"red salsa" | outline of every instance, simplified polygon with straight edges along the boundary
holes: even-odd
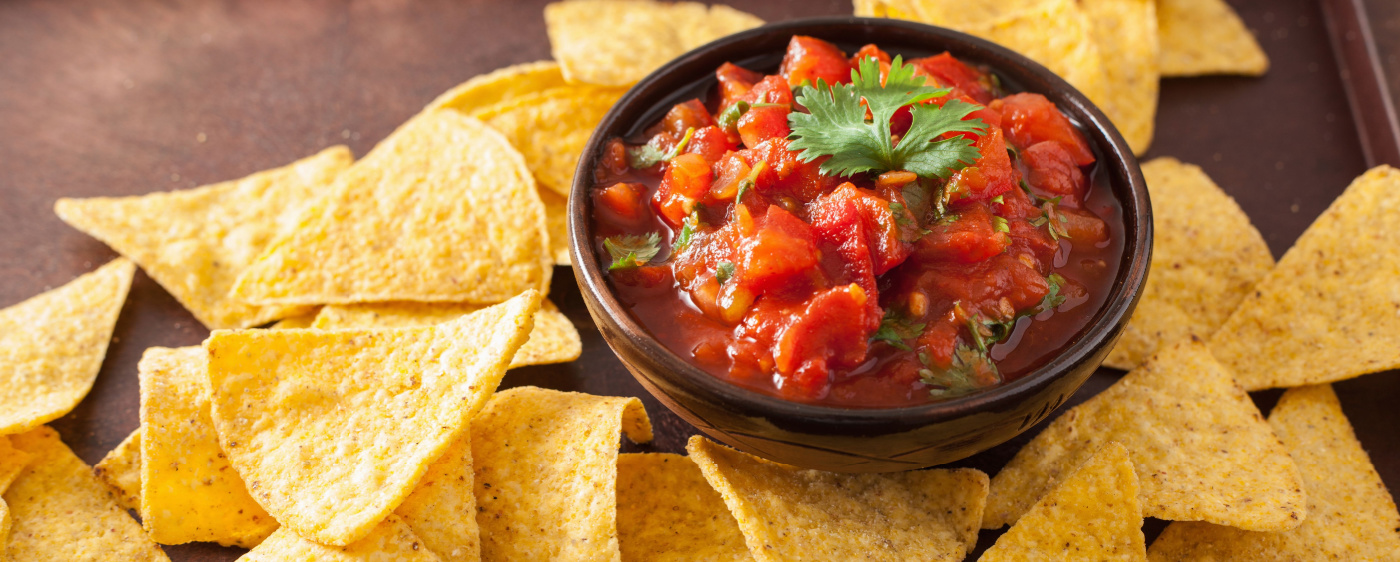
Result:
[[[1073,340],[1107,298],[1122,249],[1121,209],[1105,185],[1096,185],[1095,156],[1083,134],[1049,100],[1035,93],[1006,93],[994,74],[945,54],[905,61],[869,44],[850,56],[824,40],[795,36],[777,73],[768,75],[727,63],[716,69],[717,89],[675,106],[639,138],[610,140],[598,165],[592,191],[597,251],[617,296],[646,328],[678,354],[716,377],[784,399],[849,407],[892,407],[922,404],[999,385],[1035,368]]]

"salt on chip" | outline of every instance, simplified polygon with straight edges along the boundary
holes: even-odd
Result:
[[[524,157],[539,186],[566,197],[570,192],[576,167],[583,150],[597,125],[612,106],[626,92],[623,88],[575,85],[555,88],[519,97],[509,102],[490,107],[471,114],[503,134]]]
[[[1400,252],[1400,170],[1380,165],[1359,177],[1309,227],[1215,333],[1210,348],[1220,362],[1233,370],[1236,379],[1247,391],[1336,381],[1400,367]]]
[[[427,106],[427,111],[444,108],[455,109],[469,114],[525,95],[567,85],[558,63],[550,60],[514,65],[475,77],[440,95]]]
[[[1134,153],[1140,155],[1146,151],[1153,137],[1160,78],[1158,64],[1159,54],[1158,27],[1155,0],[1081,0],[1080,6],[1092,22],[1093,36],[1100,49],[1106,81],[1105,96],[1096,101],[1123,136]]]
[[[540,189],[539,194],[544,207],[552,254],[556,265],[567,266],[572,265],[568,241],[569,234],[567,225],[568,205],[568,198],[546,189]]]
[[[514,299],[455,321],[431,327],[388,330],[251,330],[214,332],[204,344],[209,354],[208,374],[212,392],[212,412],[222,448],[256,500],[283,525],[299,535],[322,544],[344,546],[363,538],[408,496],[427,469],[466,428],[467,422],[499,384],[511,357],[528,336],[541,296],[530,291]]]
[[[1274,561],[1279,560],[1400,560],[1400,514],[1392,497],[1354,433],[1330,384],[1295,388],[1285,392],[1269,416],[1269,422],[1300,469],[1306,484],[1308,517],[1294,530],[1274,533],[1252,532],[1199,522],[1181,522],[1170,524],[1153,544],[1148,557],[1152,560]]]
[[[201,346],[174,349],[155,347],[146,349],[138,365],[141,395],[140,501],[143,526],[154,541],[163,544],[180,544],[196,541],[216,542],[225,546],[254,547],[278,528],[278,524],[249,494],[245,483],[230,465],[219,443],[211,415],[206,373],[207,354]]]
[[[627,0],[573,0],[546,5],[544,15],[553,56],[561,65],[564,77],[568,82],[610,86],[629,86],[664,64],[688,51],[721,37],[763,25],[763,20],[724,5],[707,6],[696,2],[669,3]]]
[[[63,444],[56,431],[44,425],[28,432],[8,436],[13,446],[34,457],[2,495],[10,510],[13,523],[6,551],[11,560],[49,560],[58,561],[81,560],[169,561],[162,550],[142,531],[141,526],[111,500],[105,487],[92,473],[92,469]]]
[[[1151,197],[1155,227],[1151,269],[1138,306],[1124,332],[1103,364],[1130,371],[1164,345],[1195,335],[1209,338],[1254,287],[1274,267],[1274,260],[1263,238],[1234,200],[1217,186],[1199,167],[1165,157],[1146,162],[1141,167]]]
[[[1127,450],[1118,442],[1107,445],[1072,473],[1041,499],[979,558],[979,562],[986,562],[1046,559],[1079,560],[1146,560],[1145,538],[1141,528],[1143,523],[1142,509],[1138,499],[1138,479]]]
[[[616,517],[616,492],[619,434],[624,433],[635,443],[649,442],[653,435],[641,401],[634,397],[606,397],[522,386],[497,393],[471,424],[471,455],[474,467],[477,510],[483,560],[619,560]]]
[[[311,326],[318,329],[378,329],[429,326],[453,320],[488,307],[481,305],[454,303],[390,302],[325,306]],[[581,341],[577,330],[552,302],[544,300],[535,316],[534,327],[527,342],[518,350],[511,363],[511,368],[573,361],[581,355]]]
[[[993,479],[983,528],[996,528],[1016,521],[1040,498],[1108,442],[1117,441],[1129,449],[1139,480],[1144,515],[1174,521],[1205,521],[1258,531],[1280,531],[1296,527],[1305,515],[1303,484],[1298,470],[1247,394],[1233,382],[1228,371],[1215,361],[1204,344],[1194,338],[1169,345],[1106,390],[1058,417],[1020,451]]]
[[[528,289],[547,291],[553,268],[543,208],[524,158],[501,135],[480,121],[453,110],[432,110],[414,117],[374,148],[369,154],[340,174],[329,195],[319,202],[292,235],[277,242],[242,274],[233,289],[236,298],[260,304],[315,304],[392,301],[397,300],[488,303],[501,302]]]
[[[0,435],[0,494],[2,494],[19,474],[22,469],[33,459],[31,455],[13,447],[7,437]],[[5,556],[6,546],[10,530],[12,526],[12,521],[8,506],[4,500],[0,498],[0,560],[8,560]]]
[[[975,469],[937,469],[905,472],[853,474],[806,470],[761,459],[694,436],[686,449],[738,521],[752,555],[760,561],[811,560],[961,560],[975,544],[987,492],[987,475]]]
[[[1224,74],[1261,75],[1267,71],[1269,64],[1268,58],[1236,12],[1223,0],[1156,0],[1157,4],[1161,49],[1160,62],[1162,76],[1192,76],[1210,74]]]
[[[623,561],[689,562],[724,562],[752,560],[742,534],[722,498],[708,483],[696,464],[684,456],[666,453],[620,454],[617,471],[617,519],[618,537]]]
[[[134,510],[140,514],[141,492],[141,440],[142,430],[138,427],[94,466],[94,472],[97,478],[107,486],[111,497],[115,503],[124,509]]]
[[[135,262],[209,329],[252,327],[306,311],[300,307],[250,305],[231,298],[229,292],[239,274],[272,244],[297,226],[302,213],[327,192],[334,178],[354,161],[350,149],[338,145],[291,164],[238,179],[186,190],[127,197],[103,197],[59,200],[54,208],[63,221],[103,242]]]
[[[475,516],[477,512],[474,491],[473,465],[471,455],[470,432],[463,432],[429,468],[414,490],[395,511],[422,541],[427,548],[447,562],[473,562],[481,560],[479,529]]]
[[[126,298],[136,268],[131,261],[119,258],[62,286],[0,311],[0,435],[23,432],[60,417],[72,410],[88,393],[100,369],[118,317]]]
[[[239,562],[349,562],[372,561],[436,562],[443,560],[423,545],[422,541],[404,521],[393,515],[389,515],[363,538],[347,546],[327,546],[303,538],[285,527],[280,529],[261,544],[238,559]]]

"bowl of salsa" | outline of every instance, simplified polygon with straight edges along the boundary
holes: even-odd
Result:
[[[571,256],[590,311],[609,345],[647,390],[701,431],[738,448],[787,464],[842,471],[903,470],[958,460],[1007,440],[1052,413],[1097,368],[1132,313],[1150,261],[1151,219],[1145,185],[1130,150],[1106,118],[1083,95],[1036,63],[984,40],[918,23],[858,18],[825,18],[774,24],[718,40],[672,62],[637,84],[604,118],[580,160],[569,208]]]

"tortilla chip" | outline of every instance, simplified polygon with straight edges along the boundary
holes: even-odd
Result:
[[[0,435],[23,432],[65,415],[86,396],[99,372],[119,314],[124,304],[135,270],[133,262],[119,258],[66,284],[0,311]]]
[[[143,526],[154,541],[164,544],[181,544],[194,541],[216,542],[225,546],[255,547],[279,527],[277,522],[252,499],[244,482],[232,468],[219,444],[211,416],[206,374],[207,354],[201,346],[174,349],[155,347],[145,350],[138,366],[141,395],[141,469],[140,492]]]
[[[1259,533],[1203,523],[1172,523],[1152,545],[1150,560],[1276,561],[1282,560],[1400,560],[1400,517],[1394,500],[1357,439],[1330,385],[1293,388],[1282,396],[1268,419],[1305,478],[1308,516],[1295,530],[1273,533]]]
[[[7,437],[0,435],[0,495],[4,492],[22,470],[32,459],[31,455],[13,447]],[[0,498],[0,560],[8,560],[5,555],[8,536],[13,523],[8,506],[4,500]]]
[[[412,492],[395,511],[423,542],[425,546],[443,560],[453,562],[473,562],[481,560],[479,529],[475,518],[476,506],[470,436],[470,432],[463,432],[437,461],[432,464]]]
[[[568,199],[545,189],[540,189],[539,193],[544,207],[552,254],[556,265],[565,266],[572,265],[569,249],[569,237],[567,224],[568,206]]]
[[[1058,417],[1018,453],[993,479],[983,528],[995,528],[1017,521],[1035,502],[1105,444],[1117,440],[1129,450],[1140,480],[1140,495],[1145,516],[1176,521],[1205,521],[1258,531],[1277,531],[1295,528],[1305,515],[1303,485],[1298,470],[1247,394],[1236,385],[1199,340],[1189,339],[1163,348],[1156,355],[1103,392]]]
[[[2,495],[10,510],[13,523],[7,549],[10,560],[72,561],[81,560],[169,561],[161,549],[142,531],[141,526],[111,500],[103,484],[96,479],[91,468],[69,450],[52,428],[42,426],[28,432],[10,436],[11,444],[34,457]]]
[[[503,134],[523,156],[540,187],[567,197],[572,186],[574,173],[583,150],[597,125],[626,90],[622,88],[591,86],[564,86],[519,97],[511,101],[478,111],[471,114]]]
[[[1211,341],[1211,350],[1223,365],[1233,369],[1236,380],[1247,390],[1296,386],[1336,381],[1400,367],[1400,249],[1400,170],[1382,165],[1357,178],[1303,234],[1222,325]]]
[[[54,207],[61,220],[98,239],[135,262],[209,329],[252,327],[306,311],[300,307],[250,305],[231,298],[229,292],[239,274],[279,238],[291,232],[310,205],[327,192],[335,177],[354,161],[349,148],[337,146],[285,166],[233,180],[182,191],[154,193],[142,196],[60,199]]]
[[[1157,4],[1161,48],[1160,59],[1162,76],[1193,76],[1207,74],[1237,74],[1258,76],[1267,72],[1269,60],[1256,40],[1232,8],[1223,0],[1156,0]]]
[[[477,111],[533,93],[566,85],[558,63],[550,60],[514,65],[475,77],[442,94],[427,106],[426,111],[444,108],[456,109],[471,114]]]
[[[1082,0],[1080,5],[1093,24],[1093,38],[1100,48],[1106,80],[1106,95],[1097,103],[1123,136],[1135,154],[1142,155],[1152,142],[1159,87],[1159,46],[1155,0]]]
[[[553,268],[542,205],[522,156],[497,132],[475,119],[452,110],[434,110],[414,117],[339,176],[328,197],[316,204],[309,217],[291,236],[276,243],[241,275],[234,288],[234,297],[261,304],[316,304],[411,300],[416,301],[498,303],[531,288],[547,292]]]
[[[808,470],[764,460],[712,442],[700,436],[691,437],[687,449],[707,480],[718,491],[735,517],[754,558],[761,561],[800,560],[961,560],[975,544],[986,497],[988,477],[976,469],[939,469],[890,473],[847,474]]]
[[[634,443],[651,441],[651,426],[640,401],[634,397],[603,397],[531,387],[519,387],[497,393],[471,424],[471,456],[474,463],[477,510],[483,560],[618,560],[619,554],[616,519],[616,492],[619,433],[625,433]]]
[[[569,82],[610,86],[629,86],[666,63],[691,50],[721,37],[763,25],[764,20],[724,5],[707,6],[696,2],[667,3],[625,0],[574,0],[549,4],[545,7],[544,15],[553,56],[561,65],[564,78]]]
[[[705,561],[723,562],[752,560],[742,534],[719,494],[710,486],[696,464],[684,456],[665,453],[623,454],[618,457],[617,489],[617,530],[623,561],[645,561],[666,562]]]
[[[269,326],[269,329],[301,329],[310,328],[319,314],[322,307],[316,307],[305,313],[283,319]]]
[[[140,515],[141,491],[141,440],[142,430],[138,427],[102,459],[94,468],[95,476],[108,487],[109,494],[113,501],[122,508],[135,511]]]
[[[1130,371],[1161,347],[1193,335],[1209,338],[1254,287],[1274,267],[1274,260],[1263,238],[1233,199],[1225,193],[1197,166],[1182,163],[1172,158],[1157,158],[1141,166],[1151,197],[1155,227],[1151,269],[1138,306],[1123,334],[1103,364]]]
[[[368,561],[412,561],[435,562],[442,559],[423,546],[422,541],[404,521],[393,515],[389,515],[362,539],[347,546],[336,547],[323,545],[303,538],[285,527],[280,529],[260,545],[239,558],[239,562],[288,562],[293,561],[316,562],[322,561],[341,562]]]
[[[855,16],[882,17],[919,21],[956,29],[989,24],[1040,4],[1045,0],[983,0],[979,1],[957,0],[854,0]]]
[[[1138,499],[1138,479],[1127,450],[1120,443],[1112,442],[1094,455],[1039,501],[979,558],[979,562],[1013,561],[1042,559],[1083,560],[1146,560],[1145,538],[1141,529],[1143,522],[1142,509]]]
[[[284,526],[302,536],[323,544],[343,546],[361,539],[403,501],[431,465],[466,428],[467,422],[499,384],[509,361],[530,330],[541,296],[530,290],[513,300],[458,320],[432,327],[391,330],[254,330],[214,332],[207,341],[214,422],[224,451],[256,500]]]
[[[392,302],[354,305],[330,305],[323,308],[312,326],[318,329],[345,329],[349,328],[376,329],[429,326],[449,321],[480,310],[487,306],[455,303]],[[577,330],[552,302],[545,300],[536,314],[534,326],[528,340],[516,353],[511,363],[510,368],[574,361],[581,355],[581,341]]]

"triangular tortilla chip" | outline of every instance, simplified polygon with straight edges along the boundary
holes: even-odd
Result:
[[[86,560],[169,561],[162,550],[142,531],[141,526],[111,500],[104,486],[93,474],[91,468],[69,450],[53,429],[43,426],[28,432],[9,436],[13,446],[34,457],[2,495],[10,510],[13,523],[7,549],[10,560]]]
[[[1209,338],[1254,287],[1274,267],[1274,260],[1263,238],[1233,199],[1225,193],[1197,166],[1182,163],[1172,158],[1158,158],[1141,165],[1151,198],[1155,225],[1151,269],[1138,306],[1124,332],[1103,364],[1129,371],[1164,346],[1194,335]]]
[[[806,470],[761,459],[695,436],[690,439],[687,449],[709,483],[720,493],[743,532],[751,554],[759,561],[807,560],[961,560],[975,544],[988,487],[987,475],[975,469],[942,469],[876,474],[851,474]]]
[[[140,516],[141,490],[141,428],[138,427],[94,466],[94,472],[98,479],[107,485],[111,497],[115,503],[124,509],[136,511]]]
[[[374,148],[369,154],[340,174],[329,196],[317,203],[298,230],[275,244],[242,274],[233,289],[235,297],[258,304],[319,304],[407,300],[411,301],[497,303],[531,288],[547,292],[553,269],[543,207],[524,159],[500,134],[478,120],[453,110],[433,110],[414,117]]]
[[[466,428],[467,422],[499,384],[510,358],[526,339],[541,297],[530,291],[510,301],[439,326],[390,330],[267,330],[215,331],[206,342],[214,419],[221,446],[257,501],[282,524],[302,536],[323,544],[344,546],[361,539],[405,499],[429,467]]]
[[[618,457],[617,489],[617,518],[618,536],[623,562],[730,562],[752,560],[741,531],[722,498],[707,482],[697,465],[684,456],[665,453],[623,454]]]
[[[1160,80],[1158,64],[1159,48],[1155,0],[1081,0],[1080,5],[1093,23],[1093,37],[1100,48],[1106,79],[1106,96],[1096,101],[1123,136],[1135,154],[1143,155],[1152,141]]]
[[[279,527],[277,522],[252,499],[244,482],[232,468],[219,444],[211,416],[206,374],[207,354],[201,346],[174,349],[155,347],[146,349],[138,365],[141,395],[141,457],[140,502],[144,528],[157,543],[180,544],[195,541],[217,542],[223,545],[250,548],[260,543]]]
[[[23,432],[65,415],[87,395],[100,369],[119,314],[124,304],[135,270],[134,264],[126,259],[117,259],[64,285],[0,311],[0,435]]]
[[[54,207],[61,220],[98,239],[134,261],[209,329],[252,327],[305,310],[299,307],[249,305],[231,298],[229,292],[239,274],[273,243],[296,227],[302,214],[320,197],[327,193],[334,178],[354,161],[350,150],[338,145],[285,166],[233,180],[182,191],[152,193],[144,196],[60,199]]]
[[[1142,529],[1143,517],[1138,495],[1138,479],[1127,450],[1118,442],[1108,444],[1042,498],[979,558],[979,562],[1014,561],[1044,559],[1079,560],[1146,560],[1146,545]]]
[[[988,24],[1044,2],[1042,0],[854,0],[855,15],[866,17],[884,17],[926,22],[954,29],[961,29],[971,26]]]
[[[411,562],[435,562],[443,560],[423,545],[422,541],[405,522],[395,515],[389,515],[363,538],[347,546],[326,546],[303,538],[286,528],[281,528],[261,544],[238,559],[241,562],[289,562],[293,561],[364,562],[396,561]]]
[[[632,397],[605,397],[522,386],[499,392],[471,423],[471,444],[483,560],[618,560],[619,554],[616,520],[616,492],[619,433],[624,433],[635,443],[649,442],[652,437],[650,422],[639,399]]]
[[[1357,439],[1330,385],[1293,388],[1281,397],[1268,420],[1299,467],[1306,484],[1308,517],[1295,530],[1272,533],[1252,532],[1205,523],[1172,523],[1154,543],[1149,554],[1152,560],[1282,561],[1286,560],[1400,560],[1400,517],[1394,500]]]
[[[572,264],[569,250],[567,221],[568,207],[567,197],[556,194],[546,189],[540,189],[539,193],[545,209],[546,221],[550,239],[551,251],[556,265],[567,266]]]
[[[1259,531],[1278,531],[1296,527],[1305,515],[1303,485],[1298,470],[1247,394],[1232,381],[1228,372],[1213,359],[1203,343],[1193,339],[1167,346],[1105,391],[1059,416],[1031,441],[993,478],[983,528],[995,528],[1017,521],[1035,502],[1106,443],[1116,440],[1128,448],[1139,477],[1144,515],[1175,521],[1206,521]]]
[[[1270,62],[1256,40],[1232,8],[1223,0],[1156,0],[1157,4],[1161,49],[1160,58],[1162,76],[1193,76],[1207,74],[1227,74],[1262,75],[1268,68]]]
[[[353,328],[376,329],[429,326],[453,320],[482,309],[487,306],[456,303],[391,302],[325,306],[311,326],[318,329],[349,329]],[[545,300],[536,314],[534,326],[528,340],[517,352],[511,363],[511,368],[573,361],[581,355],[581,341],[577,330],[552,302]]]
[[[32,456],[12,446],[8,438],[0,435],[0,495],[4,492],[27,464],[32,461]],[[0,497],[0,560],[9,560],[5,555],[8,536],[13,523],[8,506],[4,500]]]
[[[514,65],[476,76],[440,95],[428,105],[425,111],[444,108],[456,109],[471,114],[477,111],[533,93],[566,85],[558,63],[550,60]]]
[[[544,15],[553,56],[561,65],[564,77],[568,82],[609,86],[629,86],[683,53],[721,37],[763,25],[764,20],[724,5],[707,6],[697,2],[679,2],[671,3],[625,0],[576,0],[547,4]]]
[[[1357,178],[1299,238],[1269,274],[1260,281],[1211,339],[1211,350],[1221,363],[1232,369],[1239,384],[1249,390],[1331,382],[1400,367],[1400,267],[1400,170],[1382,165]]]
[[[612,106],[626,92],[624,88],[576,85],[559,87],[527,95],[471,114],[503,134],[521,153],[540,186],[567,198],[573,183],[574,173],[583,150],[597,125]]]
[[[320,312],[321,307],[314,307],[305,313],[283,319],[269,326],[268,329],[303,329],[312,327],[313,324]]]
[[[470,431],[462,433],[429,468],[414,490],[394,512],[423,540],[426,547],[447,562],[475,562],[481,560],[480,534],[475,515],[477,511],[474,490],[474,472],[471,454]]]

